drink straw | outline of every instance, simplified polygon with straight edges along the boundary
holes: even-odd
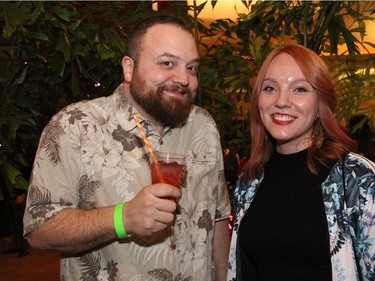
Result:
[[[132,116],[135,121],[141,135],[150,154],[150,155],[155,163],[155,165],[156,171],[161,182],[164,182],[162,175],[159,169],[158,162],[153,151],[145,133],[139,121],[139,120],[135,114],[132,115],[134,116]]]
[[[144,131],[143,128],[140,123],[139,120],[135,114],[132,116],[135,121],[138,128],[142,137],[149,152],[154,161],[157,163],[157,160],[152,149],[150,144]]]

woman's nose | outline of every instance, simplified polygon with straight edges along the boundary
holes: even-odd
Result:
[[[289,107],[291,106],[291,102],[289,93],[288,92],[284,90],[280,90],[277,97],[276,101],[275,106],[280,108]]]

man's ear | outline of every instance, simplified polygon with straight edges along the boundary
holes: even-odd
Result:
[[[126,56],[122,58],[122,64],[124,80],[126,83],[130,83],[131,82],[134,68],[134,63],[132,59],[130,57]]]

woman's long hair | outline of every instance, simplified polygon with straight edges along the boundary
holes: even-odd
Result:
[[[339,160],[341,156],[355,149],[355,141],[348,136],[346,128],[333,116],[337,106],[337,100],[335,92],[328,68],[320,57],[311,50],[301,45],[288,45],[282,46],[272,51],[261,67],[254,86],[251,99],[251,136],[252,144],[250,158],[244,167],[243,179],[246,181],[257,178],[260,175],[274,150],[275,145],[275,141],[267,131],[261,119],[258,105],[258,101],[262,88],[262,84],[270,64],[274,57],[280,54],[285,53],[293,57],[306,79],[313,87],[317,96],[319,105],[319,118],[316,119],[313,125],[311,140],[312,145],[308,149],[307,165],[312,173],[317,174],[317,162],[328,167],[332,161]]]

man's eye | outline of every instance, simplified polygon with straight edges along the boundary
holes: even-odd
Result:
[[[166,61],[162,62],[163,65],[169,67],[171,67],[173,65],[172,62],[168,61]]]
[[[189,72],[196,75],[198,72],[198,67],[196,66],[191,66],[189,67],[188,68]]]

